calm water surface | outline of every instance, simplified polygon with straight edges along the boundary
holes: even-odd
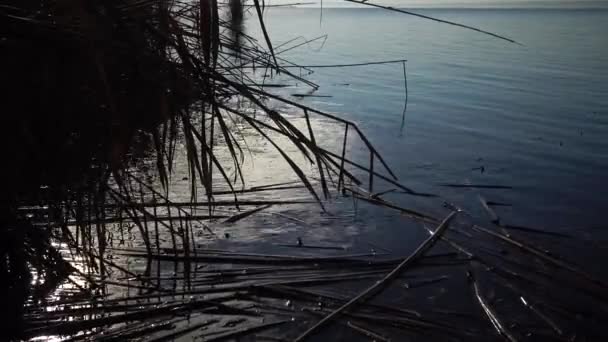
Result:
[[[492,226],[477,197],[510,205],[495,208],[502,222],[571,234],[572,238],[559,238],[514,232],[514,236],[566,258],[599,277],[607,277],[601,261],[608,255],[608,237],[604,215],[608,209],[606,172],[608,164],[608,11],[574,10],[418,10],[422,13],[490,30],[522,42],[523,47],[470,31],[380,10],[368,9],[325,9],[321,25],[318,9],[270,9],[266,14],[266,23],[275,46],[301,36],[290,45],[325,34],[329,37],[323,45],[320,41],[279,54],[284,58],[306,65],[341,64],[406,58],[409,99],[404,128],[400,130],[404,99],[403,67],[399,64],[333,69],[318,69],[306,78],[322,86],[316,94],[332,96],[298,99],[290,95],[310,91],[291,79],[291,87],[275,90],[287,97],[356,122],[385,157],[403,184],[416,190],[441,195],[430,199],[391,193],[384,196],[395,203],[443,217],[449,211],[441,205],[450,200],[473,214],[474,220],[461,215],[460,220]],[[228,250],[261,253],[323,255],[391,251],[390,257],[406,256],[429,235],[417,224],[388,209],[352,202],[350,198],[335,197],[327,204],[331,214],[323,213],[316,204],[269,208],[234,224],[208,223],[220,239],[207,239],[201,226],[192,226],[197,232],[196,243]],[[480,308],[468,300],[471,293],[462,268],[446,265],[435,272],[449,275],[450,280],[409,296],[409,291],[396,291],[383,296],[387,304],[405,302],[410,308],[453,308],[459,312],[474,312]],[[248,187],[297,179],[267,141],[256,139],[251,130],[243,130],[252,157],[245,166]],[[314,122],[317,140],[326,148],[339,152],[342,142],[342,127],[317,117]],[[179,154],[170,198],[185,201],[191,198],[184,147]],[[307,191],[293,190],[249,195],[259,199],[267,195],[276,199],[311,199]],[[442,187],[442,183],[463,183],[506,185],[513,189],[457,189]],[[485,241],[472,239],[465,242],[478,244],[479,250],[502,255],[502,247],[494,240]],[[363,164],[369,160],[359,141],[349,140],[350,157]],[[345,246],[350,251],[291,248],[300,237],[306,245]],[[541,267],[539,261],[524,252],[510,260]],[[507,317],[517,322],[517,300],[500,302],[512,313]],[[306,129],[300,112],[285,113],[299,128]],[[169,275],[177,271],[177,264],[167,263],[156,265]],[[248,19],[249,34],[262,38],[254,19]],[[286,150],[297,152],[286,139],[276,141]],[[150,266],[140,258],[130,266],[143,269]],[[429,268],[415,275],[423,278],[434,274]],[[578,304],[577,297],[563,297],[558,300]],[[377,192],[392,187],[377,181]],[[579,322],[573,322],[571,329],[579,327]],[[269,82],[285,82],[279,77]],[[342,294],[354,289],[341,288]],[[132,244],[144,243],[133,238]]]
[[[588,226],[603,225],[602,216],[608,205],[605,194],[608,190],[608,68],[608,10],[418,10],[422,13],[486,29],[520,41],[523,47],[467,30],[377,9],[324,9],[321,25],[318,9],[272,9],[265,15],[271,36],[278,44],[298,36],[312,38],[324,34],[329,35],[325,44],[315,43],[281,54],[286,58],[304,65],[346,63],[407,58],[409,102],[404,131],[400,132],[401,113],[403,109],[404,85],[402,68],[399,64],[337,69],[317,69],[309,78],[322,86],[317,94],[334,96],[330,98],[308,98],[303,102],[358,122],[398,173],[404,183],[417,189],[441,194],[449,198],[462,196],[462,191],[452,192],[436,186],[440,183],[473,183],[511,185],[515,190],[488,193],[492,200],[511,203],[513,207],[501,213],[517,223],[549,227]],[[287,93],[303,93],[302,89],[286,89]],[[472,169],[484,166],[484,172]]]
[[[409,100],[404,129],[400,130],[404,99],[403,67],[399,64],[333,69],[317,69],[307,78],[321,86],[317,94],[333,97],[296,99],[290,95],[310,90],[290,80],[292,87],[278,91],[283,95],[358,123],[396,172],[402,183],[419,191],[440,194],[442,198],[428,200],[396,194],[387,195],[387,199],[441,216],[447,211],[441,206],[444,200],[456,203],[487,222],[487,216],[478,202],[479,193],[488,200],[510,204],[496,209],[503,222],[563,232],[582,238],[588,248],[565,248],[560,252],[583,262],[605,254],[607,236],[604,215],[608,209],[606,173],[608,162],[608,10],[483,10],[451,9],[417,10],[421,13],[486,29],[520,41],[521,46],[463,29],[377,9],[324,9],[321,24],[319,9],[271,9],[266,14],[266,23],[275,46],[300,36],[299,42],[326,34],[328,38],[324,44],[320,41],[281,53],[281,57],[304,65],[352,63],[407,58]],[[339,199],[337,210],[346,218],[339,220],[321,215],[318,206],[300,206],[282,212],[304,219],[307,224],[270,215],[224,228],[231,232],[231,242],[251,240],[271,244],[293,241],[300,235],[305,241],[365,246],[369,241],[395,249],[410,250],[426,234],[420,229],[412,229],[396,214],[384,209],[360,205],[356,216],[349,199]],[[338,151],[341,145],[340,128],[317,120],[318,138],[325,147]],[[273,182],[272,170],[279,167],[275,160],[260,155],[249,174]],[[467,183],[513,186],[511,190],[471,190],[445,188],[440,183]],[[356,141],[350,141],[350,151],[356,160],[367,163],[368,157]],[[247,21],[249,35],[262,38],[254,18]],[[272,149],[267,143],[256,146],[255,140],[251,146],[254,152]],[[391,188],[378,182],[377,191]]]

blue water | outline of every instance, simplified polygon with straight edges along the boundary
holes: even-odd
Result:
[[[404,88],[403,65],[397,64],[334,69],[321,67],[305,77],[321,87],[313,94],[331,96],[299,99],[290,94],[310,92],[310,88],[295,80],[277,76],[268,83],[288,82],[291,87],[269,90],[357,123],[381,153],[405,186],[440,197],[426,198],[388,192],[384,198],[399,205],[444,217],[449,210],[441,206],[445,200],[464,208],[474,218],[459,216],[468,229],[470,220],[496,230],[480,204],[478,197],[511,205],[494,208],[503,223],[568,234],[572,238],[557,238],[542,234],[526,234],[513,229],[513,237],[567,260],[599,278],[607,279],[604,263],[608,249],[608,231],[604,217],[608,209],[608,138],[608,10],[545,10],[417,9],[421,13],[478,27],[515,39],[523,45],[513,44],[474,32],[378,9],[324,9],[321,24],[319,9],[273,9],[266,11],[266,24],[275,47],[294,38],[300,38],[276,50],[280,57],[304,65],[342,64],[407,58],[408,105],[403,128]],[[225,250],[277,254],[329,255],[388,251],[390,258],[407,256],[429,236],[419,222],[406,219],[397,212],[335,195],[326,203],[329,213],[323,212],[316,203],[287,206],[276,205],[234,223],[207,222],[219,239],[197,234],[197,247],[208,245]],[[570,282],[578,283],[578,277],[569,278],[533,256],[465,229],[447,236],[498,264],[503,262],[524,289],[540,293],[537,299],[572,312],[602,312],[598,319],[605,318],[603,302],[569,290]],[[397,286],[377,300],[417,310],[447,309],[464,314],[482,313],[477,302],[469,300],[472,293],[464,274],[476,263],[469,262],[461,267],[446,265],[409,272],[420,279],[448,275],[451,280],[412,293]],[[245,126],[240,133],[248,139],[252,162],[246,165],[247,187],[298,179],[268,142]],[[479,279],[501,316],[508,327],[525,333],[532,323],[512,291],[502,288],[505,279],[484,271]],[[312,119],[317,141],[324,147],[339,153],[342,144],[341,127],[314,115]],[[185,151],[178,152],[175,179],[178,185],[170,188],[170,197],[186,202],[191,192]],[[603,335],[603,324],[579,315],[577,321],[558,321],[567,332]],[[311,199],[306,189],[241,195],[259,199]],[[370,158],[350,131],[349,156],[364,165]],[[442,187],[441,183],[503,185],[513,189],[457,189]],[[283,114],[304,130],[302,113],[282,106]],[[332,251],[291,247],[300,239],[307,246],[319,245],[348,248]],[[254,18],[247,19],[248,34],[265,43]],[[326,34],[328,38],[281,53],[283,48]],[[287,139],[272,137],[295,158],[298,152]],[[349,284],[333,289],[349,297],[356,296]],[[494,341],[500,336],[490,333],[471,340]],[[375,191],[387,190],[393,186],[376,180]],[[481,328],[478,321],[467,322],[461,328]],[[174,272],[175,263],[161,265],[165,272]],[[340,334],[328,329],[328,339],[339,340]],[[526,281],[542,273],[543,282]],[[527,335],[526,340],[539,340],[543,335]],[[225,155],[227,170],[231,172],[229,154]],[[445,251],[439,244],[429,254]],[[552,289],[540,288],[546,284],[556,284]],[[193,224],[193,230],[203,231],[200,225]],[[425,336],[424,341],[444,340]],[[545,271],[556,279],[545,279]]]
[[[601,312],[596,318],[603,319],[605,309],[597,299],[571,286],[581,280],[521,250],[469,230],[471,221],[500,232],[479,203],[479,194],[489,201],[510,204],[494,208],[502,223],[567,234],[567,238],[509,230],[513,238],[564,259],[598,278],[607,279],[604,263],[608,249],[608,231],[604,217],[608,209],[606,173],[608,162],[608,10],[545,10],[417,9],[421,13],[489,30],[519,41],[521,46],[467,30],[377,9],[324,9],[321,24],[319,9],[273,9],[266,11],[266,24],[279,57],[304,65],[342,64],[407,58],[408,107],[402,129],[405,88],[402,64],[397,64],[333,69],[319,68],[304,76],[321,87],[313,94],[331,97],[296,98],[291,95],[311,91],[302,82],[279,76],[268,83],[288,83],[291,87],[268,90],[356,123],[382,154],[403,184],[418,191],[440,195],[432,199],[390,192],[382,197],[396,204],[443,217],[450,211],[442,206],[445,200],[464,208],[471,216],[462,214],[451,225],[447,237],[471,249],[474,254],[514,272],[516,283],[538,295],[536,299],[577,312]],[[409,255],[429,236],[420,223],[391,210],[333,194],[324,213],[316,203],[283,206],[275,205],[234,223],[207,222],[219,238],[196,237],[198,246],[273,254],[328,255],[388,252],[390,259]],[[451,280],[413,293],[396,286],[377,300],[418,310],[446,309],[483,315],[476,301],[470,301],[471,293],[465,274],[476,262],[468,262],[462,267],[438,264],[438,268],[425,267],[409,274],[422,279],[446,274]],[[246,163],[247,187],[298,179],[267,140],[245,125],[241,133],[248,141],[251,163]],[[506,291],[504,280],[480,268],[480,282],[508,327],[525,332],[531,322],[513,291]],[[314,134],[321,146],[339,153],[342,145],[341,126],[313,115]],[[179,153],[175,179],[183,182],[172,188],[169,196],[188,201],[190,183],[185,153]],[[603,335],[603,324],[580,316],[578,320],[559,321],[567,331]],[[305,188],[268,193],[241,194],[258,199],[311,199]],[[369,155],[350,130],[348,145],[351,159],[366,165]],[[513,189],[458,189],[443,187],[441,183],[503,185]],[[277,108],[298,127],[305,129],[302,112],[284,106]],[[286,138],[274,137],[279,145],[301,163],[298,152]],[[265,43],[254,16],[246,22],[249,34]],[[284,53],[282,49],[322,35],[329,37]],[[298,241],[309,247],[317,245],[346,248],[339,250],[292,248]],[[347,285],[335,289],[348,296],[355,296],[354,289]],[[376,179],[375,192],[394,187]],[[482,341],[498,340],[498,335],[478,335]],[[437,244],[429,254],[446,251],[445,245]],[[462,328],[479,327],[477,322],[462,324]],[[543,335],[527,335],[528,340],[539,340]],[[526,281],[542,275],[543,282]],[[339,339],[330,329],[328,338]],[[281,48],[277,46],[299,37]],[[229,173],[231,159],[226,154]]]
[[[324,9],[321,23],[319,9],[292,9],[267,10],[265,20],[275,46],[299,36],[309,39],[328,34],[327,42],[318,41],[281,54],[283,58],[305,65],[332,64],[407,58],[407,76],[409,99],[404,129],[400,130],[404,99],[403,66],[398,64],[332,69],[318,69],[306,78],[322,86],[315,94],[333,96],[329,98],[290,98],[357,122],[391,165],[403,183],[419,191],[436,193],[473,211],[480,209],[475,195],[480,192],[488,200],[513,204],[496,210],[507,223],[570,231],[583,227],[586,234],[591,234],[588,227],[605,228],[604,213],[608,208],[606,172],[608,168],[608,10],[472,9],[418,9],[420,13],[485,29],[517,40],[522,46],[467,30],[379,9]],[[460,183],[512,185],[513,190],[454,190],[439,186],[440,183]],[[284,95],[306,92],[307,88],[301,85],[283,91]],[[249,24],[251,35],[261,37],[254,21],[250,19]],[[367,162],[367,157],[361,153],[356,159]],[[338,137],[332,144],[339,147],[340,141]]]

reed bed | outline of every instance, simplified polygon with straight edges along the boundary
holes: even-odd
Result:
[[[478,218],[452,204],[447,204],[444,219],[410,209],[350,184],[344,188],[345,194],[371,205],[402,213],[404,227],[428,231],[429,236],[406,256],[369,248],[346,250],[337,246],[308,246],[303,242],[278,246],[275,252],[245,252],[199,246],[196,242],[216,236],[192,236],[192,224],[200,219],[191,215],[187,206],[171,206],[171,202],[158,199],[153,191],[132,199],[137,205],[122,202],[120,195],[108,200],[107,211],[131,211],[131,215],[122,213],[122,222],[100,222],[102,229],[89,232],[86,226],[68,225],[64,228],[82,242],[73,244],[95,256],[88,260],[67,258],[76,271],[44,300],[27,304],[25,337],[58,336],[71,340],[88,339],[117,340],[132,339],[167,341],[186,336],[211,341],[233,340],[241,337],[263,340],[299,341],[332,338],[381,341],[410,339],[479,341],[498,340],[518,341],[529,340],[601,340],[607,337],[600,323],[606,319],[607,285],[605,281],[564,260],[550,250],[551,245],[539,247],[534,236],[545,236],[542,230],[524,232],[512,229],[491,217],[481,218],[487,225],[480,225]],[[268,204],[258,205],[242,205],[241,213],[255,212],[238,219],[247,220],[269,209]],[[118,244],[125,230],[130,230],[131,239],[140,245]],[[113,233],[102,247],[96,232]],[[148,209],[167,210],[166,214],[146,214]],[[203,222],[225,221],[225,218],[205,218]],[[401,195],[400,204],[412,200],[411,196]],[[557,241],[569,238],[555,235]],[[167,214],[179,217],[172,221]],[[145,206],[154,198],[153,206]]]
[[[251,6],[238,2],[145,0],[80,3],[65,2],[11,1],[0,6],[0,44],[11,52],[0,56],[0,68],[8,81],[0,89],[7,97],[5,127],[18,127],[2,137],[8,179],[13,180],[2,196],[2,287],[8,303],[3,311],[12,313],[1,333],[11,339],[116,340],[170,341],[182,338],[206,341],[249,340],[294,341],[334,339],[351,340],[536,340],[579,341],[605,339],[607,282],[552,253],[551,246],[540,247],[532,237],[552,234],[541,229],[508,225],[491,208],[497,204],[480,197],[480,204],[491,220],[480,219],[452,203],[427,214],[402,204],[425,197],[441,204],[441,196],[416,191],[400,182],[384,159],[355,123],[274,94],[270,89],[284,86],[267,82],[266,74],[281,75],[317,91],[318,85],[289,70],[394,63],[406,65],[404,60],[337,65],[296,65],[281,57],[281,53],[302,45],[293,41],[274,47],[263,22],[264,3],[254,0]],[[404,226],[430,234],[405,255],[395,254],[382,246],[352,250],[327,244],[313,245],[299,240],[279,245],[274,253],[255,253],[206,247],[201,241],[218,239],[212,224],[235,224],[267,213],[287,221],[305,221],[274,210],[279,207],[317,204],[324,211],[334,193],[402,215]],[[251,133],[274,148],[293,173],[295,179],[248,187],[243,166],[248,147],[245,135]],[[318,143],[312,123],[318,117],[342,126],[342,146],[335,151]],[[190,200],[173,200],[170,194],[179,157],[185,159]],[[259,42],[242,31],[244,14],[251,10],[262,27],[264,39]],[[351,159],[347,145],[355,137],[369,156],[368,165]],[[506,185],[442,184],[452,188],[510,190]],[[295,119],[276,108],[290,107],[305,126],[297,127]],[[307,199],[283,194],[306,190]],[[8,148],[13,141],[23,142],[19,147]],[[570,238],[562,235],[551,235],[552,240]],[[508,39],[473,27],[478,32]]]

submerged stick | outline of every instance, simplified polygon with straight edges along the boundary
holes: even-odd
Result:
[[[554,321],[541,311],[534,305],[530,302],[526,300],[523,296],[520,296],[520,300],[523,304],[525,306],[528,308],[540,318],[548,325],[559,335],[563,335],[563,331]]]
[[[290,186],[278,186],[270,187],[272,186],[264,187],[254,187],[247,189],[243,189],[235,191],[239,194],[250,193],[269,191],[286,190],[288,190],[299,189],[305,187],[301,185],[292,185]],[[215,191],[211,194],[215,196],[220,195],[232,195],[233,193],[232,191],[228,190],[226,191]]]
[[[290,95],[292,96],[302,98],[306,97],[323,98],[330,98],[334,96],[330,95],[324,95],[308,94],[294,93]]]
[[[498,333],[502,336],[507,340],[511,342],[516,342],[518,341],[510,332],[505,329],[503,325],[487,302],[483,297],[480,292],[476,280],[473,275],[471,271],[467,272],[467,276],[472,286],[477,300],[480,305],[488,318]]]
[[[299,181],[288,181],[290,182],[285,182],[269,184],[251,187],[250,190],[254,191],[258,191],[266,189],[270,189],[279,188],[283,186],[294,185],[296,185],[300,183]]]
[[[304,113],[309,133],[309,137],[312,144],[317,153],[314,153],[320,178],[323,191],[324,195],[326,199],[330,197],[329,191],[323,170],[323,165],[321,162],[321,157],[317,150],[316,150],[318,146],[310,120],[310,118],[307,110],[304,110]],[[328,176],[330,176],[329,173],[328,171]]]
[[[107,204],[104,208],[126,208],[139,207],[143,208],[160,207],[174,208],[187,207],[194,207],[192,208],[200,207],[223,206],[234,206],[235,204],[234,200],[218,200],[216,201],[194,202],[182,202],[150,203],[123,202],[115,205]],[[307,200],[240,200],[237,202],[240,206],[261,205],[266,205],[270,204],[275,205],[313,204],[318,202]]]
[[[375,341],[377,341],[390,342],[391,340],[379,334],[368,329],[364,328],[349,321],[348,320],[347,325],[347,326],[356,331],[363,334],[364,335],[371,338]]]
[[[214,337],[206,338],[203,335],[203,341],[208,342],[214,341],[212,342],[222,341],[230,339],[238,338],[238,337],[249,333],[256,332],[272,328],[282,325],[286,323],[291,322],[290,320],[285,320],[281,321],[253,326],[248,327],[233,331],[228,332]]]
[[[245,218],[258,212],[266,209],[272,206],[272,204],[269,204],[259,207],[240,213],[230,217],[223,222],[225,223],[233,223]]]
[[[510,237],[505,236],[480,226],[474,224],[473,229],[492,236],[535,256],[553,265],[569,271],[605,289],[608,289],[608,284],[586,272],[570,264],[547,254],[541,251],[536,248],[523,243]],[[604,294],[602,294],[603,298]]]
[[[375,205],[384,206],[399,211],[403,214],[420,220],[435,223],[439,221],[430,215],[410,209],[398,206],[392,203],[382,199],[374,198],[365,195],[351,188],[346,188],[352,193],[353,197],[360,199]]]
[[[220,322],[216,319],[212,319],[198,324],[192,325],[188,324],[185,328],[180,329],[171,333],[148,341],[150,342],[157,342],[172,341],[184,335],[199,329],[201,329],[211,325]]]
[[[512,189],[514,188],[510,186],[496,185],[482,185],[476,184],[478,185],[472,184],[460,184],[446,183],[442,183],[444,184],[439,184],[440,186],[456,188],[474,188],[495,189]]]
[[[69,321],[63,322],[53,325],[37,327],[25,331],[25,336],[29,338],[46,334],[52,334],[67,335],[76,333],[80,331],[92,329],[100,327],[129,322],[155,317],[172,316],[179,313],[184,313],[196,311],[201,312],[217,310],[220,304],[206,300],[197,300],[186,303],[181,303],[158,306],[153,308],[129,312],[118,315],[95,318],[81,321]],[[231,314],[236,315],[246,313],[242,310],[234,308],[229,308],[235,312]]]
[[[491,220],[492,223],[499,224],[500,220],[498,216],[495,211],[491,208],[490,207],[485,199],[480,195],[478,195],[478,198],[482,206],[489,216]]]
[[[388,342],[391,340],[383,336],[370,330],[354,324],[350,320],[345,323],[341,322],[340,323],[350,328],[356,332],[365,336],[372,338],[373,341],[377,341]],[[323,316],[323,312],[316,311],[312,309],[308,308],[303,308],[303,311],[307,312],[316,316]]]
[[[343,138],[342,153],[341,158],[339,158],[340,162],[339,171],[337,190],[341,190],[344,183],[344,178],[343,180],[345,168],[344,170],[344,164],[346,157],[346,149],[348,134],[349,125],[348,122],[345,126],[344,136]]]
[[[402,115],[402,120],[400,129],[402,134],[404,127],[405,123],[405,119],[408,103],[408,91],[407,78],[406,65],[406,61],[403,61],[403,65],[404,85],[404,97],[405,95],[404,103],[404,107]]]
[[[373,297],[393,280],[400,275],[402,271],[413,263],[434,244],[448,227],[450,222],[458,212],[453,211],[440,223],[435,232],[416,249],[410,256],[405,259],[395,268],[381,280],[377,282],[330,314],[296,338],[293,342],[299,342],[304,340],[324,326],[330,321],[338,316],[345,311]]]
[[[334,250],[346,250],[346,248],[345,247],[337,246],[325,246],[313,245],[309,245],[301,244],[303,245],[297,244],[276,244],[276,246],[287,247],[299,248],[304,249],[313,249]]]
[[[275,265],[280,264],[319,263],[365,263],[368,261],[362,260],[358,260],[355,258],[374,257],[384,255],[377,253],[369,253],[342,255],[322,257],[295,257],[290,255],[267,257],[248,257],[236,255],[234,256],[217,254],[213,255],[200,255],[187,257],[183,255],[173,255],[136,253],[116,253],[125,256],[148,258],[156,260],[171,261],[194,262],[210,262],[214,261],[235,263],[256,264],[268,264]]]
[[[282,68],[312,68],[310,69],[319,68],[330,68],[353,67],[375,65],[385,64],[400,63],[408,61],[404,59],[400,59],[398,60],[376,61],[345,64],[338,64],[316,65],[300,65],[286,66],[282,66]]]
[[[288,297],[313,303],[318,303],[322,298],[338,304],[342,304],[348,301],[346,297],[339,294],[335,294],[331,295],[327,293],[322,293],[318,291],[314,291],[300,288],[295,288],[290,286],[276,285],[263,286],[263,290],[268,290],[272,292],[277,292],[280,297],[278,298]],[[421,319],[422,315],[417,311],[400,308],[387,305],[375,304],[365,303],[367,304],[363,304],[363,308],[367,308],[375,310],[381,310],[385,313],[391,313],[398,316],[406,317],[409,319]]]
[[[505,229],[517,230],[529,233],[541,234],[554,236],[558,237],[562,237],[574,239],[575,238],[571,235],[557,232],[549,231],[544,230],[535,228],[516,225],[502,224],[502,227],[507,228]]]

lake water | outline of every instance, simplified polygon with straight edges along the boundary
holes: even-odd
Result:
[[[606,242],[604,213],[607,209],[608,129],[608,10],[508,9],[416,9],[420,13],[484,29],[514,39],[523,45],[517,45],[472,31],[380,9],[324,9],[321,20],[319,9],[273,8],[265,13],[266,25],[275,46],[299,38],[277,50],[282,58],[303,65],[341,64],[400,59],[407,59],[408,104],[404,128],[400,129],[404,104],[403,65],[395,64],[342,68],[320,68],[305,77],[321,86],[314,94],[332,96],[298,99],[290,94],[310,92],[310,87],[290,81],[291,87],[274,91],[289,98],[356,122],[363,130],[394,170],[402,183],[418,191],[439,194],[441,199],[421,199],[389,194],[386,199],[442,216],[446,210],[440,206],[444,200],[455,203],[480,217],[487,217],[478,200],[479,193],[488,201],[510,204],[494,208],[504,223],[570,233],[593,242],[594,251],[586,255],[578,248],[562,251],[584,263],[604,253]],[[265,237],[265,243],[303,236],[307,239],[356,245],[359,238],[370,239],[392,247],[414,244],[424,233],[403,232],[401,219],[383,209],[361,208],[355,221],[314,220],[320,210],[305,206],[289,210],[294,216],[307,218],[308,227],[264,219],[265,228],[260,230],[252,223],[229,230],[242,237]],[[342,141],[340,129],[319,120],[317,132],[324,147],[339,151]],[[442,183],[503,185],[514,187],[509,190],[473,190],[445,188]],[[274,161],[261,158],[252,171],[268,181],[274,180],[269,171],[275,167]],[[256,18],[251,16],[246,22],[249,34],[264,42]],[[354,159],[366,164],[369,158],[356,142],[349,142]],[[328,38],[282,52],[285,48],[322,35]],[[378,184],[377,190],[391,189]]]
[[[514,186],[512,191],[496,191],[484,195],[494,201],[511,203],[513,207],[500,211],[513,223],[558,228],[603,225],[602,216],[608,205],[605,194],[608,190],[608,68],[608,10],[513,10],[453,9],[417,10],[421,13],[485,29],[517,40],[523,47],[471,31],[379,9],[324,9],[321,24],[319,9],[271,9],[266,14],[268,30],[276,45],[299,36],[312,38],[325,34],[329,37],[323,45],[318,41],[281,54],[284,58],[303,65],[338,64],[407,58],[409,101],[403,133],[400,128],[404,99],[403,65],[396,64],[330,69],[316,69],[308,78],[322,87],[316,94],[333,96],[329,98],[306,98],[303,102],[358,123],[397,172],[401,182],[418,190],[436,193],[458,201],[463,191],[446,191],[439,183],[496,184]],[[305,87],[285,89],[285,94],[306,92]],[[252,28],[255,37],[260,31]]]
[[[290,82],[289,87],[271,90],[286,97],[355,122],[379,150],[403,184],[415,190],[439,195],[431,199],[390,192],[383,197],[395,203],[443,217],[448,213],[443,201],[454,203],[473,215],[461,221],[480,223],[494,229],[477,196],[507,205],[494,207],[503,223],[568,234],[571,239],[513,232],[514,237],[547,249],[601,278],[606,277],[602,262],[608,246],[604,213],[608,209],[606,171],[608,167],[608,10],[544,10],[418,9],[419,13],[478,27],[515,39],[523,45],[513,44],[471,31],[377,9],[324,9],[321,23],[319,9],[273,9],[266,11],[266,24],[275,46],[302,37],[276,49],[282,58],[303,65],[344,64],[407,58],[408,105],[402,128],[405,89],[402,63],[342,68],[319,68],[305,78],[321,86],[314,94],[325,97],[292,97],[310,91],[303,83],[276,77],[270,83]],[[323,255],[388,251],[390,259],[409,255],[428,235],[419,223],[404,219],[398,212],[334,195],[327,204],[330,214],[322,212],[317,204],[274,206],[235,223],[207,222],[220,239],[209,239],[201,225],[193,224],[197,247],[212,246],[228,251],[253,251],[257,253]],[[498,241],[463,230],[453,232],[457,242],[474,246],[472,250],[515,274],[524,283],[537,276],[543,280],[526,288],[539,298],[557,298],[538,303],[562,305],[588,312],[608,312],[604,305],[591,305],[559,287],[567,287],[558,278],[576,283],[579,279],[562,270],[556,272],[539,259]],[[417,292],[402,291],[403,283],[379,299],[389,304],[406,303],[408,307],[432,310],[453,308],[464,315],[480,308],[468,300],[471,294],[465,272],[478,262],[447,255],[450,262],[441,263],[445,244],[432,251],[439,260],[407,274],[422,283],[439,274],[444,284]],[[246,128],[239,132],[248,141],[249,159],[244,165],[248,187],[297,179],[269,144]],[[503,308],[506,320],[529,325],[528,316],[519,316],[519,291],[506,291],[504,277],[487,282],[494,274],[478,267],[493,303]],[[339,153],[342,142],[342,127],[320,117],[313,117],[316,138],[323,147]],[[170,199],[189,201],[190,183],[184,146],[179,149]],[[603,335],[603,324],[577,315],[578,322],[561,320],[567,331]],[[311,199],[302,188],[272,193],[244,194],[245,199]],[[150,266],[142,257],[131,264],[127,257],[126,265],[141,270],[151,267],[176,276],[177,262]],[[369,158],[361,143],[351,138],[347,143],[351,158],[364,165]],[[444,187],[443,183],[511,186],[507,189],[472,189]],[[307,245],[342,246],[350,250],[292,248],[299,238]],[[295,125],[305,129],[301,112],[280,107]],[[326,34],[327,41],[318,41],[281,53],[286,47]],[[253,17],[248,19],[248,33],[261,40],[261,33]],[[285,138],[277,142],[290,152],[297,152]],[[391,189],[391,185],[376,181],[375,191]],[[144,242],[130,237],[126,247],[141,246]],[[491,334],[470,340],[488,341],[499,336]],[[356,293],[348,286],[339,289],[341,294]],[[573,286],[575,295],[587,295],[581,288]],[[529,340],[538,340],[535,335],[526,335]],[[228,170],[231,159],[224,155]],[[556,285],[547,291],[543,284]]]
[[[274,8],[266,11],[266,25],[280,57],[302,65],[343,64],[386,60],[407,59],[408,106],[403,131],[401,127],[404,98],[403,65],[395,64],[342,68],[319,68],[305,77],[321,86],[314,94],[328,97],[297,98],[291,95],[310,92],[310,87],[281,77],[271,79],[268,83],[288,83],[291,87],[268,90],[357,123],[395,171],[401,183],[417,191],[440,195],[430,199],[389,192],[384,198],[400,205],[443,217],[448,211],[442,206],[446,200],[470,212],[477,222],[492,226],[479,200],[479,194],[488,201],[508,204],[494,207],[502,223],[568,234],[576,238],[550,242],[543,236],[530,236],[543,246],[597,273],[603,273],[598,258],[605,258],[608,239],[604,214],[608,208],[607,194],[608,144],[608,10],[557,10],[417,9],[420,13],[485,29],[517,40],[521,46],[468,30],[378,9],[324,9],[321,23],[319,9]],[[276,251],[278,244],[294,243],[299,236],[308,244],[344,245],[358,251],[369,250],[369,243],[387,248],[401,255],[412,250],[428,234],[416,223],[403,219],[397,212],[363,203],[353,205],[352,199],[334,196],[328,205],[331,214],[322,213],[318,205],[274,206],[235,224],[211,223],[218,235],[231,237],[212,242],[220,247]],[[248,187],[298,179],[269,143],[257,138],[253,130],[243,129],[249,151],[244,168]],[[313,115],[316,139],[324,147],[340,154],[344,127]],[[190,188],[185,151],[175,169],[171,197],[180,201],[189,201]],[[287,190],[274,193],[244,194],[241,199],[253,196],[258,199],[312,199],[305,190]],[[348,146],[350,157],[361,164],[369,163],[369,155],[350,131]],[[509,186],[513,189],[468,189],[443,187],[443,183]],[[256,18],[249,15],[246,21],[247,33],[264,43]],[[302,113],[289,108],[279,107],[295,124],[306,131]],[[326,34],[326,42],[321,40],[282,52],[289,47]],[[278,142],[296,158],[299,154],[287,139]],[[388,190],[394,187],[376,180],[374,191]],[[298,253],[291,248],[277,252]]]

